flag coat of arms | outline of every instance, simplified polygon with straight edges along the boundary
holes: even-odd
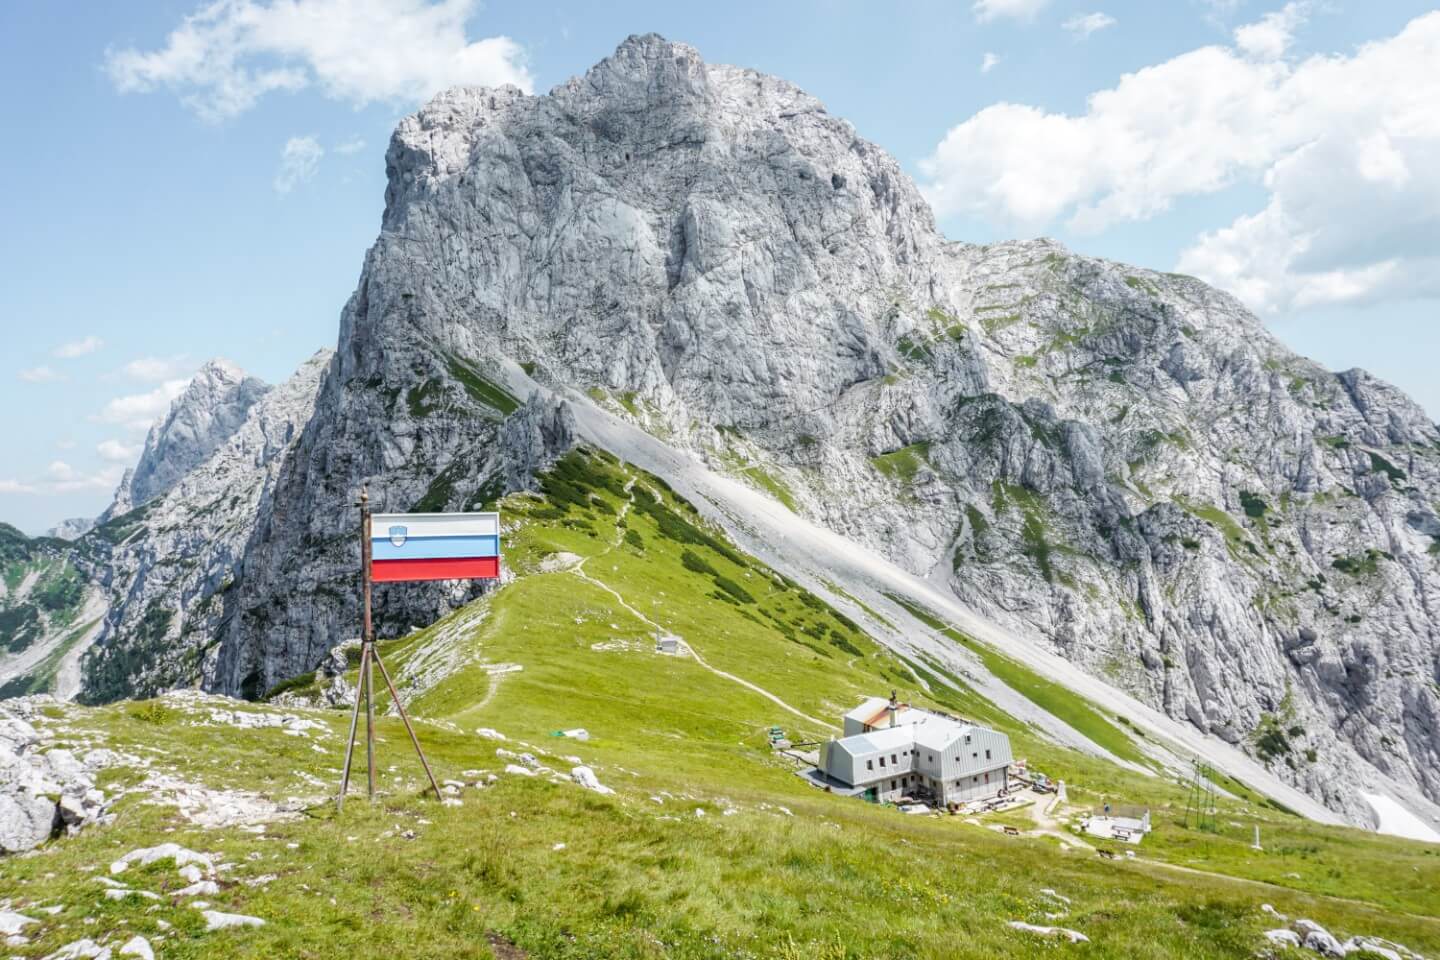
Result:
[[[371,518],[371,580],[377,582],[471,579],[499,578],[499,515],[492,513],[373,514]]]

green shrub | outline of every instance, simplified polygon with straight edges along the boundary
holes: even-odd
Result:
[[[737,583],[723,576],[717,576],[713,579],[717,587],[724,592],[744,604],[752,604],[756,602],[753,596]]]
[[[296,691],[310,687],[315,683],[316,675],[314,670],[282,681],[275,685],[264,695],[263,699],[270,700],[284,693]]]
[[[130,711],[130,717],[142,722],[155,725],[167,725],[175,719],[176,713],[161,700],[156,699],[143,702]]]
[[[718,576],[718,571],[710,564],[691,550],[687,549],[681,553],[681,564],[688,570],[706,576]]]
[[[1257,520],[1263,518],[1268,509],[1268,505],[1259,495],[1247,490],[1242,490],[1240,494],[1240,500],[1245,513],[1249,517]]]
[[[1370,451],[1369,456],[1372,472],[1384,472],[1393,483],[1398,483],[1408,479],[1408,474],[1404,470],[1397,467],[1386,459],[1378,454]]]

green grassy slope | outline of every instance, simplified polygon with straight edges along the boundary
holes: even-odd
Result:
[[[1068,952],[1097,957],[1250,957],[1264,947],[1262,903],[1319,921],[1338,933],[1386,935],[1425,953],[1440,952],[1440,848],[1311,824],[1265,804],[1236,783],[1225,785],[1242,799],[1222,802],[1217,833],[1183,827],[1184,788],[1056,746],[958,684],[947,687],[938,664],[901,662],[820,600],[734,548],[656,480],[599,455],[573,454],[545,482],[545,495],[506,499],[505,560],[517,578],[452,618],[382,647],[413,711],[438,776],[466,781],[455,807],[420,796],[421,773],[397,720],[382,719],[378,761],[383,795],[373,807],[357,797],[338,816],[310,777],[334,783],[347,713],[315,710],[329,734],[308,739],[267,730],[203,726],[181,707],[65,708],[70,736],[149,756],[184,779],[314,801],[302,818],[254,832],[200,829],[136,794],[120,800],[117,823],[56,842],[35,857],[0,861],[0,895],[21,911],[51,902],[65,905],[17,955],[37,958],[80,936],[164,935],[160,957],[677,957],[1021,957]],[[798,738],[823,738],[857,697],[897,688],[909,699],[1001,726],[1033,765],[1067,781],[1076,807],[1112,800],[1149,802],[1157,828],[1133,860],[1108,861],[1053,837],[1009,838],[958,817],[914,817],[812,790],[765,743],[772,723]],[[211,906],[270,919],[263,928],[209,933],[182,899],[108,901],[89,874],[130,849],[168,839],[231,861]],[[506,773],[497,749],[530,753],[565,776],[577,756],[617,793],[603,797],[569,784]],[[1056,907],[1045,887],[1074,900],[1060,924],[1084,932],[1092,942],[1071,947],[1012,930],[1006,920],[1045,923]],[[125,874],[131,884],[165,894],[184,884],[168,864]],[[653,653],[655,625],[681,635],[700,658]],[[438,682],[429,671],[442,653],[460,666]],[[1124,736],[1095,706],[1050,705],[1056,712],[1086,710]],[[1051,693],[1013,676],[1015,687],[1044,701]],[[587,742],[550,736],[577,726],[591,732]],[[1261,824],[1265,852],[1248,849],[1253,824]],[[138,782],[141,773],[116,771],[107,786]],[[502,731],[505,744],[474,734],[478,726]]]

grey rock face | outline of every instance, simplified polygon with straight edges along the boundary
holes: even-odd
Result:
[[[76,831],[105,815],[106,801],[104,793],[95,787],[94,775],[115,757],[107,750],[90,751],[83,759],[55,745],[29,722],[36,708],[46,701],[46,697],[8,701],[0,713],[0,854],[13,854],[32,849],[62,830]]]
[[[171,488],[180,478],[202,463],[244,424],[249,411],[271,388],[262,381],[249,376],[228,361],[216,359],[205,363],[192,379],[182,395],[173,402],[165,418],[151,428],[139,461],[123,480],[111,509],[103,519],[115,516],[147,502]]]
[[[574,443],[573,425],[566,405],[537,399],[521,405],[485,376],[483,369],[423,340],[399,340],[348,378],[338,355],[318,402],[314,419],[280,469],[272,504],[246,550],[233,595],[227,596],[225,629],[215,662],[207,667],[206,681],[211,687],[252,695],[287,677],[317,668],[336,644],[356,633],[359,617],[359,532],[355,496],[367,484],[375,510],[478,510],[507,491],[534,488],[534,472],[547,468]],[[475,581],[375,585],[376,630],[382,635],[406,632],[411,624],[429,623],[480,595],[488,587]],[[391,365],[401,387],[376,389],[366,384],[387,382],[372,363]]]
[[[364,481],[392,508],[475,505],[498,483],[494,425],[503,417],[475,383],[518,361],[543,382],[583,388],[668,442],[706,456],[714,466],[759,465],[788,492],[798,511],[947,586],[986,616],[1047,639],[1064,655],[1171,714],[1268,758],[1278,773],[1358,820],[1370,815],[1358,797],[1371,767],[1440,799],[1437,502],[1440,498],[1440,434],[1412,401],[1360,371],[1335,376],[1285,350],[1236,300],[1193,280],[1076,256],[1048,240],[976,246],[941,239],[925,202],[895,162],[793,85],[746,70],[704,63],[693,49],[651,36],[632,38],[587,74],[536,98],[511,90],[449,90],[399,125],[387,156],[389,183],[383,227],[343,319],[336,365],[250,556],[214,683],[234,691],[314,666],[346,628],[351,600],[320,600],[322,586],[347,587],[354,568],[351,499]],[[383,604],[406,614],[461,598],[436,588],[409,587]]]
[[[173,686],[198,683],[224,616],[224,595],[234,586],[237,568],[257,523],[267,512],[274,481],[285,455],[311,416],[318,386],[332,356],[326,350],[313,357],[288,381],[273,389],[221,362],[208,364],[152,433],[131,484],[123,485],[103,523],[78,543],[80,561],[112,598],[101,635],[82,661],[80,699],[94,703],[127,695],[151,695]],[[162,490],[127,512],[119,510],[129,496],[156,487],[167,476]]]
[[[82,536],[95,526],[95,520],[90,518],[70,518],[63,521],[46,532],[46,536],[57,539],[74,540]]]

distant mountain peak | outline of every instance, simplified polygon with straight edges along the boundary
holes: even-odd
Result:
[[[158,496],[205,459],[239,429],[249,411],[271,388],[263,380],[247,375],[237,364],[222,358],[212,358],[199,368],[182,393],[174,400],[165,416],[150,429],[139,461],[122,481],[107,517],[123,513]]]

